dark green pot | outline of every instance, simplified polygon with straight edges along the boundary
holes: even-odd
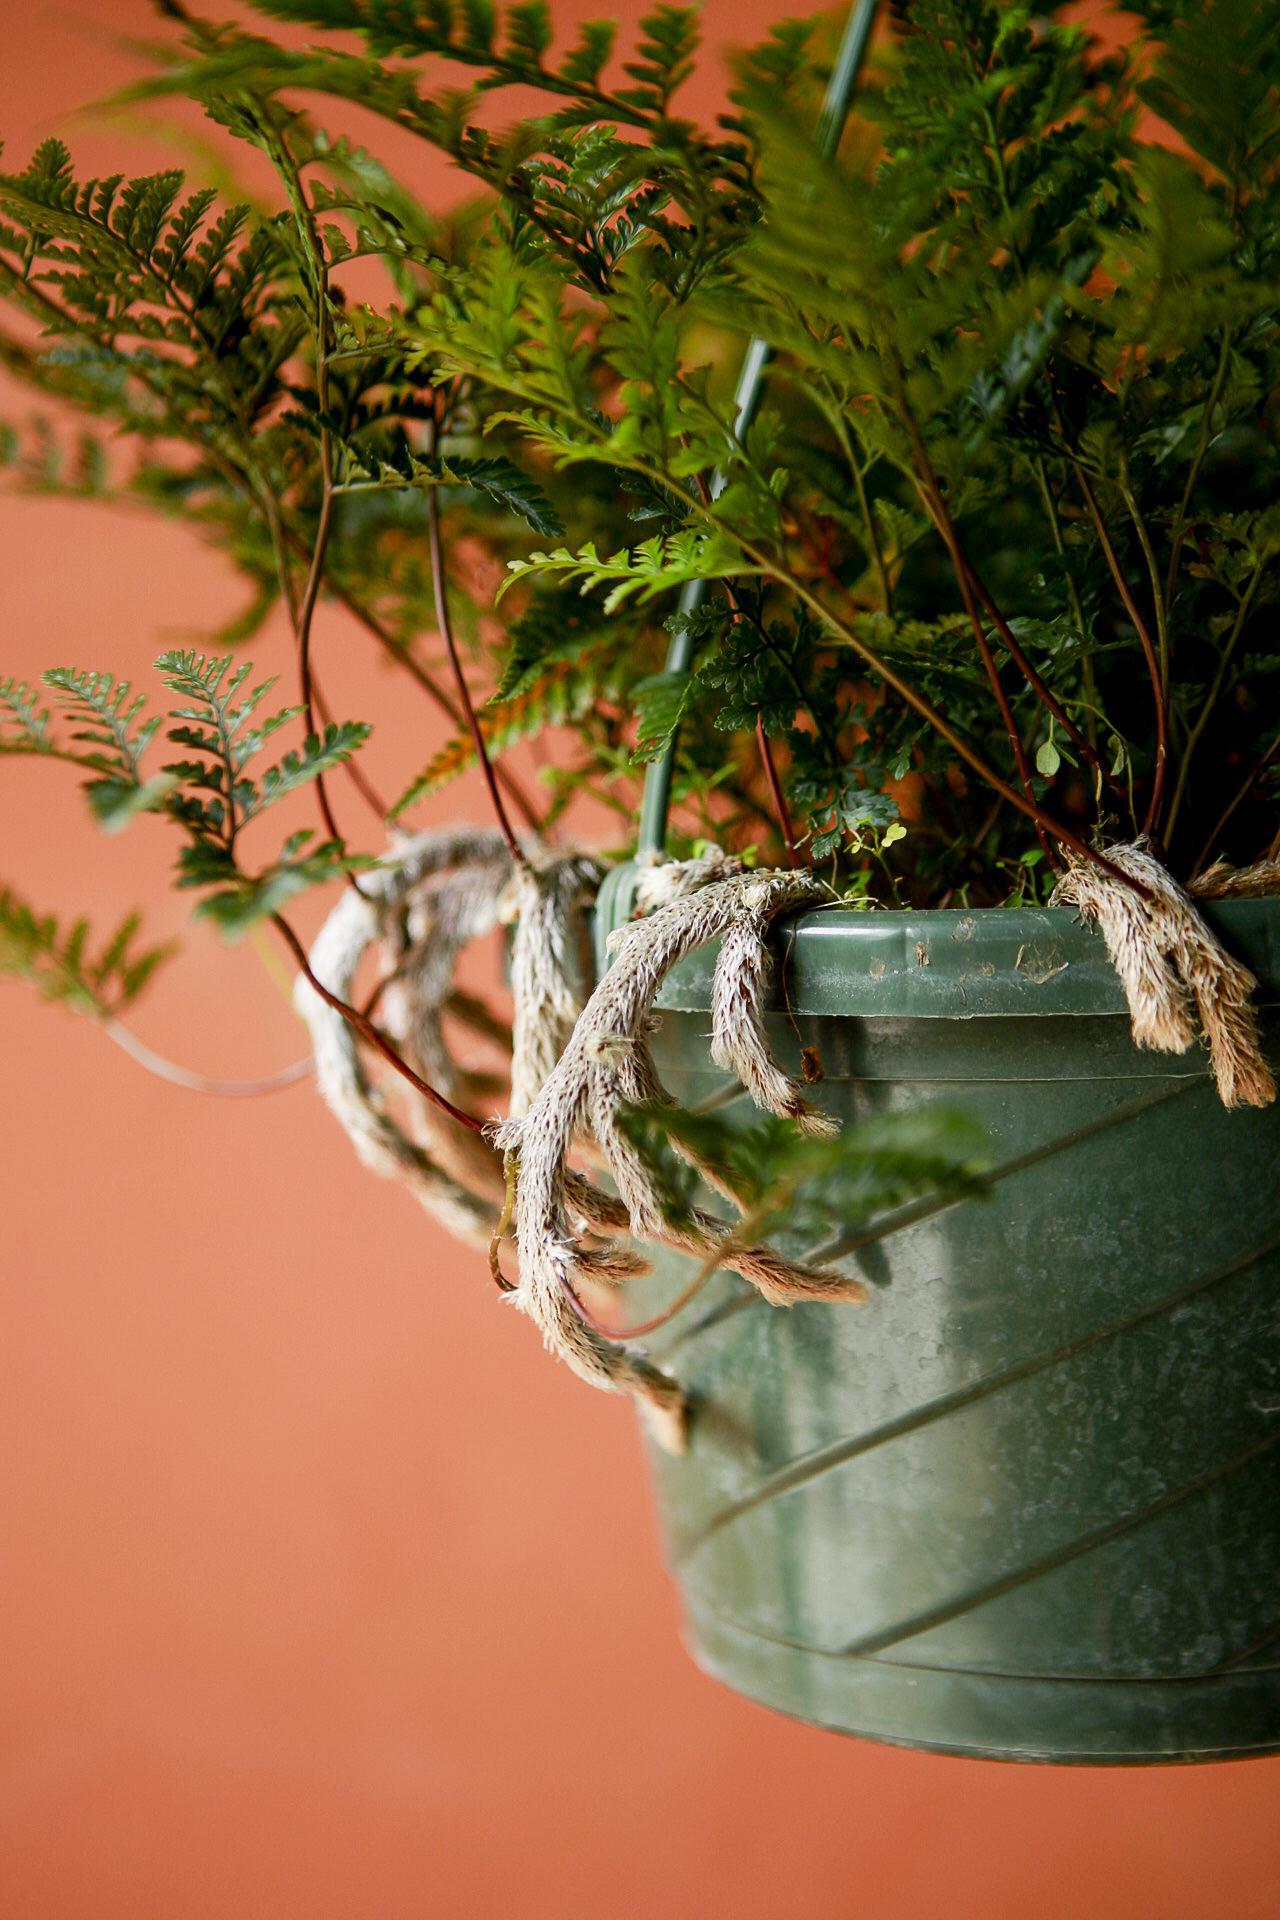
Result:
[[[653,1460],[664,1529],[696,1659],[709,1672],[760,1703],[828,1728],[937,1751],[1025,1761],[1140,1764],[1234,1758],[1280,1750],[1280,1109],[1225,1113],[1198,1053],[1181,1058],[1138,1052],[1102,944],[1064,911],[811,914],[782,937],[790,1008],[825,1065],[824,1103],[846,1118],[944,1101],[970,1111],[987,1127],[995,1176],[990,1200],[914,1210],[847,1236],[841,1256],[871,1287],[869,1306],[769,1308],[732,1276],[720,1275],[648,1348],[691,1389],[696,1408],[687,1456]],[[657,1055],[668,1087],[686,1103],[725,1087],[706,1055],[711,953],[687,961],[665,989]],[[1260,974],[1263,1003],[1280,1001],[1280,902],[1228,904],[1212,915],[1228,945]],[[652,1308],[673,1295],[688,1267],[671,1257],[632,1304]],[[773,1037],[782,1058],[795,1058],[797,1037],[781,1013]],[[1280,1058],[1280,1030],[1269,1015],[1271,1058]]]

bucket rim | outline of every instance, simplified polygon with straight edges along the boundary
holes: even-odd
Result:
[[[776,965],[770,1004],[778,1011],[820,1017],[960,1018],[1043,1016],[1128,1016],[1124,995],[1100,937],[1067,908],[866,909],[832,905],[780,920],[772,937]],[[1280,1003],[1280,898],[1205,902],[1202,910],[1228,950],[1250,967],[1259,980],[1258,1005]],[[682,960],[668,976],[656,1003],[660,1009],[703,1013],[710,1009],[716,947],[713,943]],[[607,936],[623,920],[635,873],[630,863],[607,876],[595,914],[597,962],[602,972],[608,965]]]

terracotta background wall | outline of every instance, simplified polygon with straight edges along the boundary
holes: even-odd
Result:
[[[436,1235],[408,1198],[370,1178],[305,1089],[267,1101],[220,1104],[160,1086],[86,1026],[1,982],[3,1317],[0,1351],[0,1914],[18,1920],[400,1920],[435,1914],[633,1920],[669,1915],[1072,1920],[1273,1920],[1280,1904],[1274,1763],[1153,1774],[1022,1770],[880,1750],[776,1720],[704,1680],[682,1655],[631,1415],[547,1362],[529,1327],[497,1303],[479,1262]],[[138,1019],[147,1038],[207,1072],[254,1073],[294,1057],[299,1032],[251,949],[221,950],[163,890],[171,850],[156,824],[114,841],[93,834],[64,769],[13,764],[0,777],[0,874],[48,907],[150,905],[154,929],[183,931],[187,954]],[[75,507],[0,499],[3,670],[31,676],[49,662],[109,663],[141,675],[159,645],[234,604],[226,573],[177,529]],[[7,11],[0,117],[12,160],[137,63],[110,36],[151,30],[143,0],[38,0]],[[324,615],[321,651],[335,706],[379,721],[375,758],[389,785],[436,742],[434,723],[371,669],[364,641]],[[153,126],[121,137],[90,126],[75,135],[88,163],[168,163]],[[741,38],[768,16],[763,0],[708,0],[710,39]]]

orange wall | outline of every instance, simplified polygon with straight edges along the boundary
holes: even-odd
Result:
[[[1274,1920],[1280,1905],[1273,1763],[1146,1775],[1020,1770],[877,1749],[789,1725],[722,1692],[687,1663],[656,1548],[641,1454],[627,1408],[590,1393],[545,1359],[530,1328],[497,1302],[479,1261],[440,1238],[406,1197],[365,1174],[307,1090],[241,1105],[203,1100],[157,1085],[91,1029],[0,983],[4,1248],[0,1394],[0,1915],[13,1920],[402,1920],[435,1914],[546,1920],[770,1920],[791,1912],[807,1919]],[[299,1032],[250,949],[221,950],[163,890],[170,850],[152,822],[115,841],[93,836],[63,769],[12,765],[0,777],[0,873],[48,906],[152,903],[156,929],[184,929],[187,955],[138,1020],[148,1038],[206,1071],[249,1074],[299,1052]],[[160,642],[232,603],[225,573],[178,531],[78,508],[0,499],[3,670],[29,674],[61,660],[142,671]],[[131,71],[103,30],[149,31],[143,0],[37,0],[6,21],[0,116],[14,160],[76,103]],[[390,784],[438,738],[431,718],[391,693],[359,639],[326,613],[320,645],[336,706],[380,721],[375,759]],[[764,15],[760,0],[708,0],[711,36],[739,36]],[[122,143],[91,129],[82,142],[101,168]]]

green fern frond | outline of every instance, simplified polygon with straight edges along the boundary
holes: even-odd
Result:
[[[168,729],[167,739],[202,756],[173,763],[165,769],[182,787],[171,804],[185,825],[199,835],[233,833],[279,800],[346,760],[367,738],[371,728],[359,722],[328,724],[322,737],[311,736],[255,779],[244,770],[271,736],[301,713],[301,707],[291,705],[247,726],[276,682],[274,677],[251,687],[252,663],[243,662],[232,671],[232,655],[210,656],[190,651],[170,650],[158,657],[155,665],[166,685],[189,703],[171,710],[170,719],[181,723]]]
[[[512,681],[510,691],[496,693],[481,711],[480,722],[488,750],[495,755],[552,727],[580,726],[589,714],[599,715],[603,706],[627,707],[633,682],[643,667],[643,656],[633,659],[617,651],[607,630],[589,626],[537,658],[529,658]],[[388,818],[397,819],[414,805],[442,789],[475,762],[475,746],[469,731],[453,735],[434,755],[395,802]]]
[[[302,786],[308,784],[348,759],[368,739],[371,729],[366,723],[342,722],[327,725],[322,736],[309,735],[300,749],[288,751],[278,763],[265,769],[260,776],[260,789],[256,799],[247,807],[245,817],[250,818]]]
[[[1145,103],[1164,119],[1193,151],[1243,191],[1262,182],[1280,150],[1280,119],[1277,114],[1277,91],[1280,87],[1280,12],[1258,0],[1201,0],[1197,5],[1159,9],[1154,36],[1163,43],[1155,74],[1138,88]]]
[[[341,493],[356,493],[374,488],[395,489],[444,483],[481,493],[546,538],[564,533],[564,522],[538,483],[502,456],[476,457],[419,454],[402,432],[381,448],[346,439],[343,443],[346,456],[344,476],[335,489]]]
[[[507,562],[509,576],[502,584],[499,597],[520,580],[539,576],[581,580],[583,593],[603,585],[610,586],[601,607],[609,615],[632,599],[644,604],[670,590],[696,580],[752,575],[761,570],[747,563],[732,536],[725,530],[714,528],[661,536],[603,558],[590,542],[576,554],[563,547],[548,553],[537,553]]]
[[[38,692],[26,683],[7,676],[0,678],[0,752],[21,753],[47,753],[53,750],[53,743],[49,733],[51,715],[48,709],[40,705]]]
[[[953,1199],[979,1197],[985,1192],[983,1134],[969,1116],[952,1108],[882,1115],[823,1138],[805,1134],[771,1115],[744,1126],[719,1114],[635,1106],[623,1109],[619,1124],[654,1176],[669,1216],[679,1218],[696,1199],[696,1165],[712,1165],[743,1213],[736,1232],[745,1241],[784,1229],[800,1244],[815,1245],[926,1195],[942,1194]]]
[[[258,11],[279,20],[337,31],[359,33],[376,57],[433,55],[483,69],[482,86],[526,85],[572,96],[590,94],[603,104],[599,86],[617,31],[612,21],[588,22],[579,27],[577,42],[556,66],[546,64],[552,41],[550,12],[544,0],[523,0],[500,13],[488,0],[433,0],[426,8],[398,0],[254,0]],[[687,77],[699,38],[695,9],[664,6],[640,20],[640,44],[624,71],[638,84],[611,97],[645,116],[665,112],[674,93]]]
[[[161,724],[158,716],[140,719],[146,704],[146,695],[133,695],[130,682],[116,679],[109,673],[79,670],[72,668],[47,669],[42,678],[55,692],[80,728],[71,737],[103,751],[103,757],[117,765],[123,775],[136,782],[141,776],[142,755]]]
[[[81,917],[65,929],[53,915],[40,915],[7,886],[0,889],[0,972],[29,981],[44,997],[101,1020],[115,1019],[139,998],[160,965],[174,952],[172,944],[141,946],[138,940],[141,919],[135,912],[127,916],[96,952],[92,953],[89,921]]]
[[[535,595],[510,627],[506,655],[489,708],[532,692],[549,671],[561,663],[579,660],[587,653],[604,647],[614,652],[626,628],[601,618],[597,610],[571,591],[554,589]],[[641,642],[641,628],[632,627],[627,652]]]
[[[302,829],[288,837],[277,859],[255,875],[240,870],[227,847],[199,837],[180,850],[176,884],[178,888],[208,890],[195,909],[195,917],[209,920],[229,939],[237,939],[254,926],[276,914],[301,893],[377,864],[370,858],[349,854],[339,841],[327,841],[312,845],[314,834]]]
[[[166,769],[152,778],[143,777],[142,760],[148,746],[162,723],[159,716],[142,718],[147,696],[132,693],[131,682],[115,679],[110,673],[57,668],[45,671],[43,681],[52,688],[73,722],[72,740],[86,750],[75,756],[80,764],[94,771],[96,777],[85,783],[84,791],[98,823],[109,831],[118,831],[139,813],[163,809],[175,783]]]

